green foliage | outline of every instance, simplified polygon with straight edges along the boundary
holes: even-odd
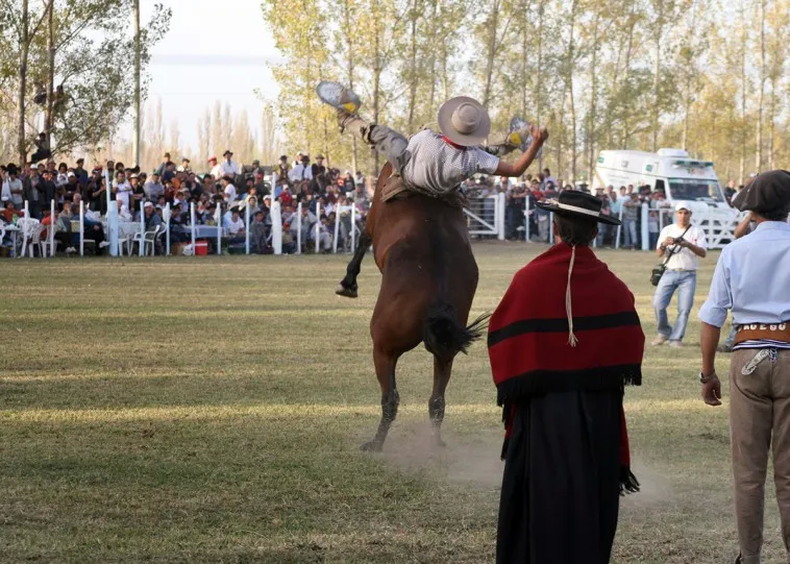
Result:
[[[127,115],[133,101],[135,45],[132,22],[134,0],[53,0],[54,86],[63,85],[66,100],[56,107],[51,133],[53,152],[62,154],[78,149],[91,148],[112,136]],[[27,24],[30,44],[27,63],[26,118],[25,144],[29,148],[38,133],[38,113],[47,110],[32,103],[39,86],[48,84],[49,68],[49,31],[46,15],[47,2],[29,2],[30,16]],[[19,86],[23,23],[18,17],[10,17],[13,23],[0,41],[0,88],[5,99],[17,99]],[[144,72],[151,60],[151,48],[166,34],[173,11],[162,4],[156,4],[150,20],[141,24],[141,41],[142,93],[144,97],[150,77]],[[9,19],[8,13],[19,14],[23,0],[2,0],[2,18]],[[3,108],[7,115],[11,111],[18,114],[17,107]],[[5,158],[12,156],[6,151]]]
[[[262,9],[286,62],[274,73],[282,90],[277,108],[287,145],[294,150],[319,145],[344,164],[350,161],[350,141],[337,136],[331,116],[318,106],[313,87],[322,77],[354,85],[364,102],[362,113],[410,134],[424,124],[434,121],[437,109],[448,96],[464,94],[487,100],[495,129],[502,129],[515,114],[547,124],[553,133],[543,161],[570,183],[570,172],[588,169],[601,149],[652,149],[655,132],[657,146],[681,145],[699,157],[714,160],[723,178],[741,174],[737,165],[742,153],[755,153],[754,124],[760,114],[764,123],[763,150],[774,163],[790,157],[786,131],[788,71],[783,40],[790,29],[790,0],[743,0],[736,6],[722,0],[452,0],[290,0],[284,3],[267,0]],[[760,69],[757,3],[764,1],[767,35],[765,97],[761,111],[757,87]]]

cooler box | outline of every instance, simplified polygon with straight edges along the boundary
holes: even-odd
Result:
[[[200,240],[195,242],[195,256],[208,256],[208,242],[204,240]]]

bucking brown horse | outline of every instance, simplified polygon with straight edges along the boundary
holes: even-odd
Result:
[[[357,293],[357,276],[367,249],[372,241],[375,260],[383,279],[371,321],[375,371],[381,390],[382,415],[375,437],[363,445],[363,450],[380,451],[397,413],[399,402],[395,372],[399,357],[422,342],[434,358],[434,382],[428,408],[435,442],[441,446],[440,428],[445,414],[445,392],[450,378],[454,357],[460,352],[465,352],[471,343],[482,335],[487,317],[483,315],[470,325],[466,325],[478,282],[478,270],[471,248],[467,224],[462,207],[436,198],[410,193],[407,198],[382,201],[382,191],[392,172],[391,164],[386,163],[379,176],[365,231],[337,291],[341,295],[355,297]]]

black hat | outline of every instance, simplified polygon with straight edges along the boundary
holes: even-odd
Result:
[[[776,170],[762,173],[757,176],[732,199],[732,206],[741,211],[768,212],[785,207],[790,203],[790,172],[783,170]]]
[[[233,154],[230,150],[226,150],[223,155],[224,156],[230,155],[233,156]]]
[[[536,206],[543,209],[564,217],[584,219],[593,219],[598,222],[613,225],[621,225],[620,220],[613,216],[605,215],[600,213],[602,206],[602,200],[589,194],[579,191],[565,190],[559,194],[559,200],[545,200],[537,202]]]

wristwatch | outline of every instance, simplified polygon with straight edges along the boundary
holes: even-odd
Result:
[[[701,370],[699,373],[699,381],[701,384],[705,384],[709,382],[713,379],[718,377],[715,371],[715,369],[711,374],[706,377]]]

